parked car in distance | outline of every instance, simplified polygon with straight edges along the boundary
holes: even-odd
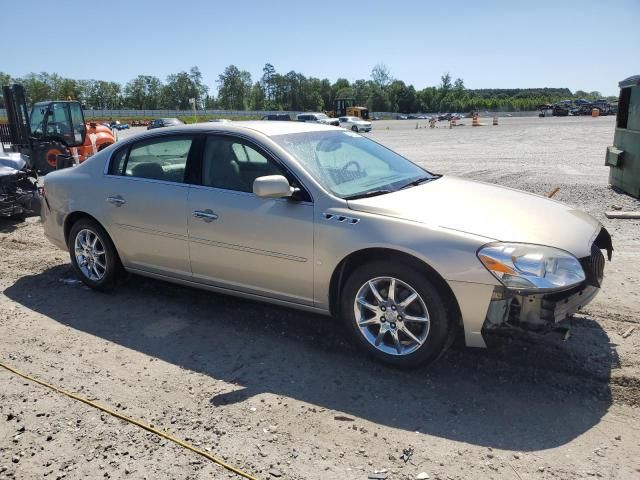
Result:
[[[233,120],[222,118],[218,119],[211,119],[207,121],[210,123],[231,123],[232,121]]]
[[[339,126],[339,122],[337,118],[332,118],[323,113],[303,113],[296,116],[297,121],[306,122],[318,123],[336,126]]]
[[[363,120],[357,117],[351,117],[348,116],[344,117],[340,117],[338,118],[340,126],[344,128],[349,129],[355,132],[369,132],[372,127],[372,123],[369,121]]]
[[[289,114],[281,113],[277,113],[279,114],[270,114],[264,115],[261,119],[261,120],[280,121],[290,121],[292,120]]]
[[[173,126],[184,125],[184,122],[177,118],[161,118],[159,119],[155,119],[151,122],[147,128],[148,131],[153,129]]]
[[[337,317],[344,321],[355,342],[377,359],[401,367],[413,367],[437,359],[460,332],[469,346],[484,347],[484,333],[501,328],[547,330],[587,303],[598,293],[604,277],[604,249],[610,258],[613,249],[608,231],[590,215],[548,198],[475,181],[433,174],[380,144],[349,131],[313,122],[251,122],[213,125],[205,123],[137,134],[99,152],[77,167],[51,172],[43,180],[41,216],[46,238],[70,254],[73,269],[87,286],[101,291],[113,288],[124,271],[154,278]]]
[[[125,130],[130,128],[129,124],[127,123],[122,123],[119,121],[112,121],[109,125],[109,127],[113,130]]]

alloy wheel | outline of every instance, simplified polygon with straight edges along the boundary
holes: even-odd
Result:
[[[423,345],[429,335],[430,325],[430,319],[428,310],[424,301],[418,292],[407,283],[397,278],[384,276],[371,279],[362,285],[355,296],[354,305],[355,321],[360,332],[367,341],[378,350],[389,355],[401,356],[413,353]]]
[[[87,229],[82,229],[77,234],[74,241],[75,257],[78,267],[84,276],[90,280],[95,282],[99,281],[105,276],[107,269],[107,263],[105,246],[99,236],[91,230]]]

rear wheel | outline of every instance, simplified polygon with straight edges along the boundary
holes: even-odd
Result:
[[[405,265],[388,262],[374,262],[362,266],[353,272],[346,282],[341,299],[342,315],[358,344],[371,355],[377,359],[391,365],[406,368],[413,368],[432,361],[442,354],[446,347],[450,329],[450,324],[443,298],[424,274]]]
[[[122,269],[118,255],[112,242],[105,230],[93,220],[86,217],[75,222],[70,231],[68,243],[72,266],[83,282],[88,286],[96,290],[107,291],[113,288]]]

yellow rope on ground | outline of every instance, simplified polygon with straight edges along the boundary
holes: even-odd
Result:
[[[240,476],[249,480],[258,480],[258,479],[243,471],[208,453],[151,426],[143,423],[137,420],[118,413],[87,399],[25,374],[1,362],[0,367],[1,367],[23,378],[48,388],[75,400],[79,401],[119,419],[137,426],[141,428],[173,442],[180,446],[200,455],[232,472]]]

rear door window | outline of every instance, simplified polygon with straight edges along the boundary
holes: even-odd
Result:
[[[148,140],[134,144],[129,151],[123,168],[118,169],[121,175],[132,177],[166,181],[184,183],[187,160],[194,140],[193,136],[181,136],[177,137],[164,137]],[[118,159],[119,151],[112,161],[112,166]]]

